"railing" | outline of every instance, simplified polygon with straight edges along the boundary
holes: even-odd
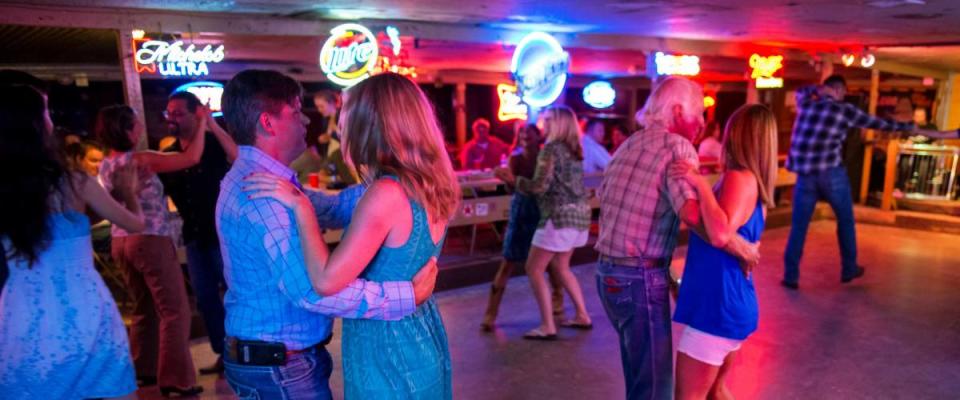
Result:
[[[954,200],[957,195],[957,181],[958,165],[960,165],[960,147],[950,146],[915,144],[902,144],[899,149],[896,164],[896,188],[903,193],[903,197],[910,199],[923,200]]]

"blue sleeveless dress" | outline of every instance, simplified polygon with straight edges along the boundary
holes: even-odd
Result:
[[[416,308],[414,313],[398,321],[388,321],[361,319],[343,319],[342,351],[345,399],[452,399],[451,363],[446,333],[435,299],[432,297]],[[435,244],[431,236],[426,212],[420,204],[411,200],[410,205],[413,215],[413,224],[408,241],[399,248],[382,247],[361,275],[363,279],[379,282],[394,281],[409,281],[431,257],[439,253],[443,240]]]
[[[85,215],[75,212],[49,215],[50,242],[32,266],[21,260],[8,260],[10,274],[0,297],[0,399],[75,399],[117,397],[137,390],[127,336],[121,317],[112,296],[94,267],[89,222]],[[9,250],[9,241],[3,246]]]
[[[743,340],[756,330],[758,321],[758,304],[754,287],[753,276],[745,277],[741,270],[739,260],[733,256],[711,245],[695,234],[690,234],[686,264],[682,279],[674,317],[674,321],[713,335],[736,340]],[[738,234],[751,243],[755,243],[759,240],[764,228],[763,203],[759,202],[748,221],[737,230]]]

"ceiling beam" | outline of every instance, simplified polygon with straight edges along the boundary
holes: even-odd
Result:
[[[308,20],[262,15],[231,13],[84,7],[73,7],[18,4],[0,4],[0,24],[127,30],[142,29],[149,32],[177,33],[184,32],[207,32],[242,35],[326,36],[332,28],[346,21],[336,20]],[[608,49],[624,49],[645,51],[666,51],[710,56],[747,57],[754,52],[784,55],[793,60],[806,60],[810,58],[808,51],[742,42],[716,41],[646,37],[625,35],[553,33],[565,47]],[[403,21],[368,20],[363,22],[372,27],[394,25],[405,35],[428,39],[483,43],[497,43],[507,46],[517,44],[528,31],[487,27],[483,26]]]

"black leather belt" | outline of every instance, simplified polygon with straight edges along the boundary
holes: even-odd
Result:
[[[666,259],[658,259],[639,257],[612,257],[601,255],[599,257],[599,261],[608,263],[620,266],[642,268],[647,269],[669,267],[669,261]]]

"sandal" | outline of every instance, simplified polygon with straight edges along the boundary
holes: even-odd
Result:
[[[538,328],[536,328],[529,331],[523,335],[523,338],[528,340],[547,341],[557,341],[557,334],[547,334],[543,332]]]
[[[592,323],[582,323],[570,321],[560,323],[560,327],[567,328],[582,330],[591,330],[593,327]]]

